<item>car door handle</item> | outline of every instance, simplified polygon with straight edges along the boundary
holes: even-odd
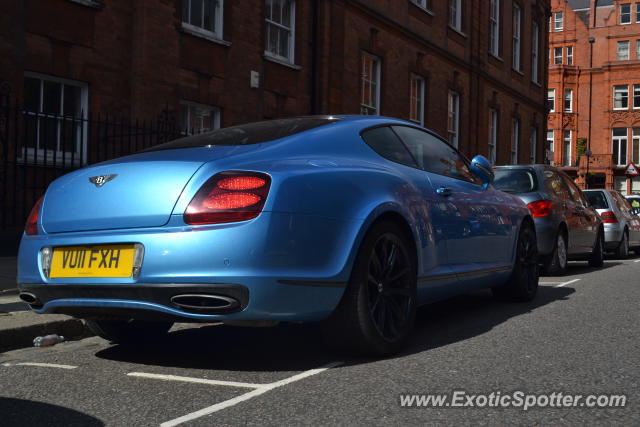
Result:
[[[452,190],[448,188],[442,187],[440,187],[436,189],[436,193],[441,196],[446,197],[450,196],[452,194]]]

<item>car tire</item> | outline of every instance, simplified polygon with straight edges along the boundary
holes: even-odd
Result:
[[[111,342],[121,344],[147,344],[162,338],[166,334],[173,324],[173,322],[153,322],[130,319],[126,320],[90,320],[86,319],[85,323],[89,329],[97,335]]]
[[[506,299],[518,302],[527,302],[534,299],[538,289],[539,277],[539,273],[537,243],[535,229],[528,223],[524,223],[519,233],[514,264],[511,276],[506,284],[492,289],[495,296],[499,299]]]
[[[588,262],[589,266],[599,268],[604,265],[604,232],[601,227],[598,232],[597,239],[591,254]]]
[[[545,275],[554,276],[561,276],[565,273],[567,266],[567,239],[563,230],[558,230],[552,253],[544,260],[543,268]]]
[[[415,320],[417,292],[417,263],[413,244],[404,231],[395,223],[386,221],[375,224],[365,236],[358,252],[350,279],[340,303],[332,315],[323,322],[323,330],[329,343],[343,350],[369,356],[387,356],[398,352],[406,342],[413,328]]]
[[[617,258],[625,259],[629,257],[629,245],[628,232],[629,231],[625,230],[617,248],[615,254]]]

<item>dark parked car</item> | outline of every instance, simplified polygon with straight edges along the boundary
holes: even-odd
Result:
[[[558,275],[565,271],[568,259],[588,259],[590,266],[599,267],[603,265],[604,228],[598,213],[591,206],[581,191],[565,173],[551,166],[543,165],[516,165],[495,167],[495,175],[494,188],[516,195],[526,203],[534,218],[539,252],[545,274]]]

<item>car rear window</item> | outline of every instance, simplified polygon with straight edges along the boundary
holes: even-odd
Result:
[[[493,184],[494,188],[503,191],[511,193],[527,193],[537,191],[537,181],[534,169],[494,169],[495,178]]]
[[[225,146],[257,144],[271,141],[286,137],[338,121],[338,118],[309,117],[299,117],[266,121],[251,123],[219,129],[197,135],[182,138],[152,147],[143,151],[151,151],[184,148],[191,148],[213,146]]]
[[[587,191],[583,193],[587,198],[591,206],[596,209],[608,209],[609,205],[605,196],[603,192],[599,191]]]

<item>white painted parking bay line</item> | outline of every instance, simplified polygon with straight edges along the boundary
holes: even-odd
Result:
[[[254,389],[264,387],[266,384],[258,384],[238,382],[213,380],[189,377],[186,377],[170,375],[155,374],[138,372],[132,372],[127,374],[128,376],[145,378],[156,379],[167,381],[176,381],[194,383],[213,385],[226,386],[245,388],[252,388]]]
[[[231,399],[221,402],[200,410],[166,422],[161,424],[161,427],[172,427],[216,412],[226,408],[231,407],[277,388],[306,378],[315,375],[342,364],[342,362],[334,362],[323,367],[309,370],[285,379],[268,384],[260,385],[256,389]]]
[[[557,285],[563,283],[561,282],[539,282],[539,285]]]
[[[636,263],[640,262],[640,260],[635,260],[634,263]]]
[[[46,367],[64,369],[69,369],[67,370],[79,368],[77,366],[57,364],[46,363],[32,362],[21,362],[19,363],[3,363],[3,366],[9,367],[10,366],[27,366]]]
[[[563,287],[570,284],[574,283],[582,279],[574,279],[569,281],[561,283],[555,286],[556,287]]]

